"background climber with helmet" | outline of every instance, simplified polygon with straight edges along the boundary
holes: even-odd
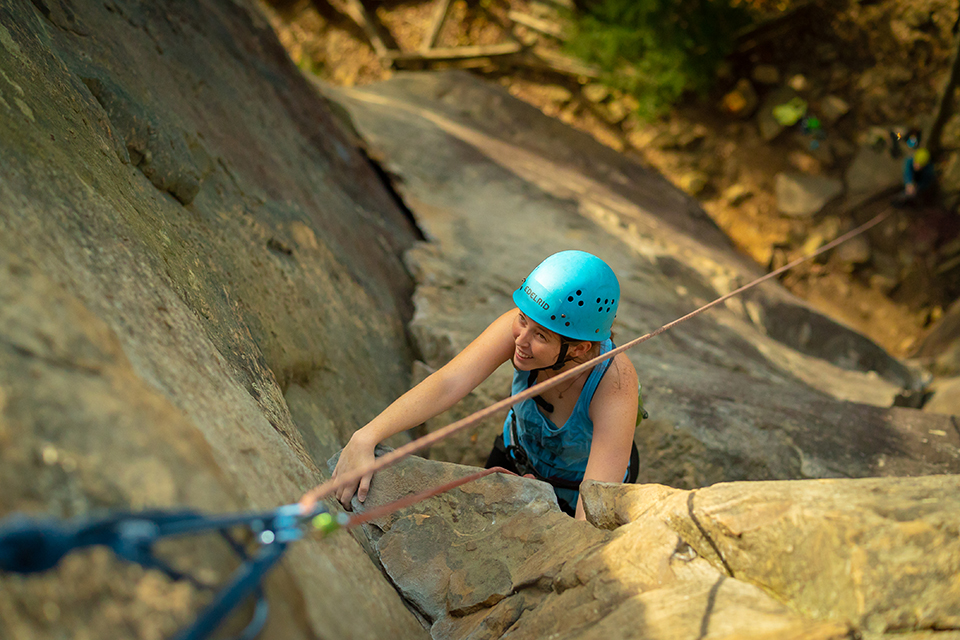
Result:
[[[342,451],[332,477],[366,468],[374,462],[376,445],[392,435],[414,427],[452,407],[508,360],[514,365],[513,393],[570,369],[613,348],[611,329],[620,297],[619,283],[613,271],[603,260],[583,251],[564,251],[546,258],[523,282],[512,296],[516,307],[497,318],[457,356],[391,404],[365,426],[355,432]],[[633,441],[639,406],[637,373],[628,358],[621,353],[550,389],[536,398],[519,403],[508,414],[502,435],[498,437],[486,466],[501,466],[550,482],[564,511],[583,520],[584,516],[578,488],[584,478],[615,483],[635,479],[638,465]],[[373,474],[337,491],[336,498],[347,507],[355,493],[360,503],[365,500]]]
[[[934,192],[935,174],[929,151],[925,148],[919,148],[913,155],[904,161],[903,174],[904,190],[894,198],[894,204],[900,206],[917,205],[930,198]]]

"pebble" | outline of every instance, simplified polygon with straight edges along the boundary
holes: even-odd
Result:
[[[796,74],[789,79],[787,83],[789,87],[798,92],[803,92],[809,88],[809,82],[805,75],[800,74]]]

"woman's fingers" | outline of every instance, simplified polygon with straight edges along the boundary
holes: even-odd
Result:
[[[356,486],[354,485],[340,488],[337,492],[337,498],[343,507],[349,510],[351,509],[350,504],[352,498],[356,490]]]
[[[372,449],[351,439],[343,449],[331,475],[331,480],[336,481],[348,475],[373,464],[375,457]],[[365,500],[371,482],[372,474],[368,474],[360,480],[356,480],[336,489],[332,494],[346,509],[350,510],[350,503],[355,493],[361,503]],[[313,506],[316,502],[316,498],[311,496],[312,492],[308,492],[300,501],[303,510]]]
[[[362,503],[364,502],[367,496],[372,478],[372,474],[367,474],[361,479],[357,493],[358,501]]]
[[[316,504],[316,500],[312,496],[310,491],[300,499],[299,503],[301,510],[301,514],[307,514],[311,512]]]

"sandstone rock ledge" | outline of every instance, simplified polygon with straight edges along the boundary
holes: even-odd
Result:
[[[432,638],[509,639],[620,638],[695,639],[955,638],[960,637],[960,539],[960,475],[926,477],[724,483],[688,492],[659,485],[585,484],[584,496],[589,522],[578,522],[560,513],[546,484],[514,477],[492,476],[424,502],[366,527],[366,534],[386,574],[430,628]],[[376,476],[365,509],[472,472],[469,467],[412,458]]]

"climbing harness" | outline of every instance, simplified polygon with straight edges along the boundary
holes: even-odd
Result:
[[[538,472],[526,451],[520,443],[517,425],[516,417],[511,411],[511,434],[512,444],[507,445],[501,434],[495,441],[494,447],[500,450],[516,468],[519,475],[530,475],[557,488],[579,491],[582,480],[570,480],[557,477],[551,477],[545,476]],[[638,476],[639,468],[639,452],[635,442],[632,442],[631,452],[628,467],[628,475],[623,482],[630,483],[635,482]],[[641,418],[638,414],[638,425]]]

